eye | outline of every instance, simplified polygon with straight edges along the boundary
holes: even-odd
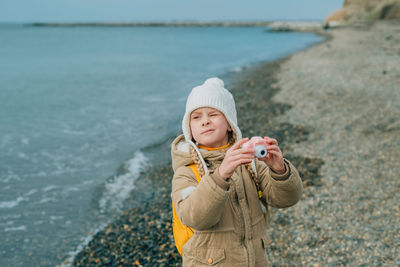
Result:
[[[194,115],[196,116],[192,116],[192,119],[195,120],[200,118],[200,116]]]
[[[209,115],[211,116],[218,116],[220,114],[216,113],[212,113],[212,114]]]

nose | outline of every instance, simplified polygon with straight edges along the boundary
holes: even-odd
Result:
[[[205,126],[209,124],[210,122],[209,118],[208,117],[204,117],[202,121],[202,125]]]

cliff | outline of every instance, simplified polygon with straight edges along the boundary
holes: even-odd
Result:
[[[330,26],[334,26],[340,24],[347,24],[362,21],[387,20],[400,20],[400,0],[344,0],[343,8],[335,12],[331,15],[325,20],[325,25]]]

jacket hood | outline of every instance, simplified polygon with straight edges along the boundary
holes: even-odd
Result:
[[[191,144],[185,140],[184,134],[181,134],[172,142],[171,147],[172,169],[173,167],[174,172],[180,167],[189,165],[194,163],[194,162],[190,154],[190,148]],[[201,155],[207,164],[211,161],[213,164],[222,162],[225,155],[225,152],[221,150],[210,151],[203,149],[199,149]]]

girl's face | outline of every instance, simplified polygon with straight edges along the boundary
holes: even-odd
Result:
[[[213,108],[206,107],[202,107],[195,110],[191,113],[190,118],[190,127],[192,135],[195,141],[204,146],[214,148],[223,146],[228,143],[228,132],[232,131],[231,127],[223,114],[219,111]]]

